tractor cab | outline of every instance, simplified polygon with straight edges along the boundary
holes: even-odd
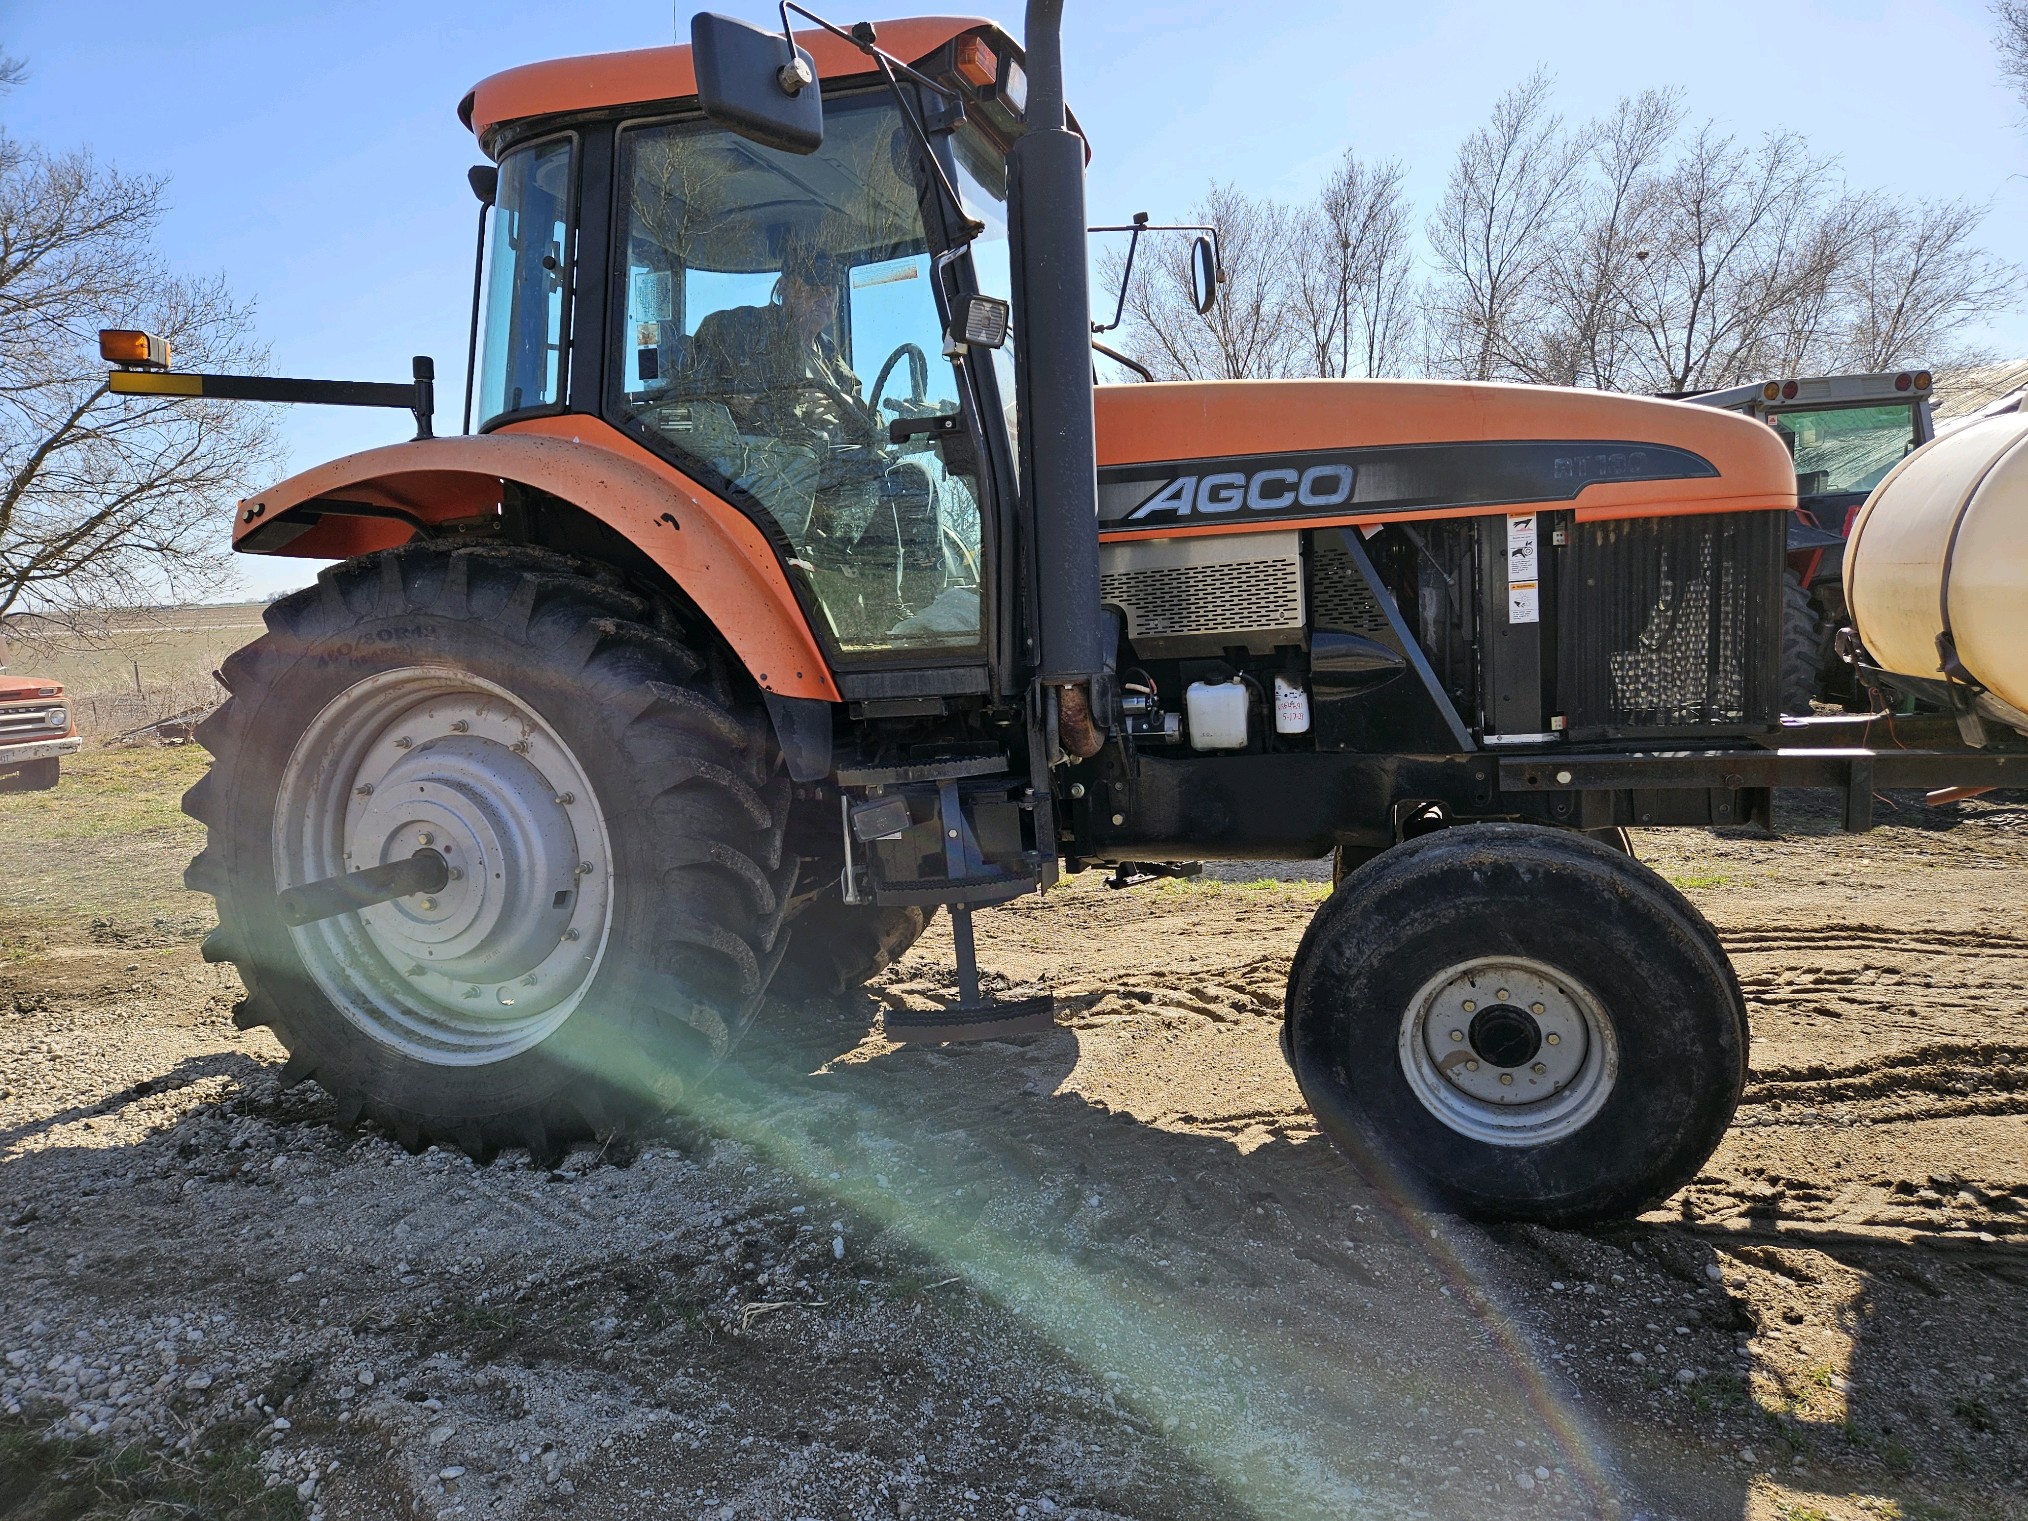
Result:
[[[706,117],[697,99],[608,102],[611,59],[540,64],[482,83],[464,109],[499,168],[482,275],[476,429],[510,434],[557,414],[590,412],[748,518],[770,543],[846,700],[916,700],[1018,689],[1014,643],[993,575],[1010,539],[1016,397],[1010,350],[969,340],[962,321],[979,295],[1004,313],[1011,296],[1006,204],[1008,148],[1019,129],[1020,50],[984,23],[914,21],[881,28],[882,47],[902,50],[947,96],[903,78],[890,87],[852,50],[820,47],[822,139],[812,152],[771,148]],[[673,58],[662,94],[689,93]]]

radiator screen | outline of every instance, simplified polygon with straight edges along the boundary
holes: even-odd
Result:
[[[1779,718],[1778,670],[1785,519],[1781,513],[1761,511],[1572,524],[1568,570],[1562,581],[1559,614],[1559,702],[1574,738],[1581,734],[1771,727]]]

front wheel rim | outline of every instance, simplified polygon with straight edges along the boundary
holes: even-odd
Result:
[[[287,762],[276,800],[273,861],[280,890],[436,848],[458,873],[441,892],[411,896],[289,930],[306,972],[341,1014],[372,1038],[408,1057],[437,1066],[476,1066],[512,1057],[547,1040],[582,1003],[606,951],[612,915],[613,859],[606,823],[588,775],[568,745],[525,701],[492,682],[449,667],[412,667],[376,674],[338,694],[307,726]]]
[[[1409,1086],[1426,1110],[1454,1132],[1487,1144],[1514,1147],[1548,1144],[1575,1134],[1597,1116],[1616,1084],[1620,1057],[1616,1033],[1599,1000],[1582,982],[1544,963],[1514,956],[1485,956],[1453,964],[1426,981],[1404,1008],[1398,1039],[1398,1059]]]

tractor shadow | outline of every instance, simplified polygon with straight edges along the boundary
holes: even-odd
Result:
[[[798,1157],[815,1179],[866,1209],[868,1183],[894,1228],[1011,1307],[1118,1386],[1151,1420],[1188,1437],[1230,1427],[1233,1448],[1257,1439],[1276,1456],[1267,1475],[1215,1448],[1205,1463],[1266,1514],[1330,1512],[1330,1503],[1419,1506],[1436,1515],[1528,1514],[1734,1518],[1748,1514],[1751,1473],[1714,1458],[1691,1431],[1654,1426],[1641,1385],[1630,1409],[1613,1383],[1581,1375],[1603,1352],[1554,1311],[1549,1281],[1571,1277],[1537,1238],[1553,1235],[1605,1281],[1616,1271],[1650,1273],[1644,1225],[1603,1246],[1574,1234],[1488,1229],[1424,1210],[1374,1166],[1359,1169],[1312,1129],[1290,1078],[1285,1099],[1201,1123],[1146,1118],[1080,1092],[1080,1065],[1115,1034],[1063,1024],[1047,1035],[963,1045],[895,1047],[876,1036],[879,1001],[863,995],[769,1011],[741,1054],[734,1095],[774,1157]],[[1235,1035],[1273,1047],[1271,1024]],[[1311,1474],[1310,1488],[1284,1488],[1292,1474]]]
[[[853,1155],[878,1154],[911,1168],[918,1184],[896,1203],[926,1243],[970,1240],[947,1255],[1020,1302],[1018,1258],[1077,1276],[1103,1315],[1125,1302],[1143,1316],[1120,1323],[1195,1339],[1212,1401],[1274,1411],[1291,1459],[1426,1506],[1455,1491],[1522,1499],[1511,1482],[1544,1466],[1553,1474],[1533,1495],[1557,1514],[1743,1518],[1770,1492],[1839,1516],[1887,1501],[1974,1516],[2023,1514],[1990,1497],[2028,1484],[2028,1423],[2017,1419],[2028,1370],[2028,1236],[2001,1237],[1966,1251],[1784,1220],[1778,1240],[1656,1212],[1636,1222],[1581,1232],[1477,1225],[1426,1210],[1371,1157],[1355,1163],[1312,1129],[1294,1088],[1217,1134],[1202,1124],[1131,1112],[1080,1092],[1081,1066],[1110,1035],[1068,1022],[1049,1035],[971,1045],[893,1046],[875,1037],[879,1002],[864,995],[769,1014],[742,1064],[750,1101],[768,1123],[836,1139],[827,1168],[849,1187]],[[1215,1348],[1261,1371],[1244,1389],[1217,1388]],[[1168,1054],[1151,1042],[1143,1091],[1160,1092]],[[1823,1356],[1796,1356],[1804,1331],[1823,1340]],[[1075,1327],[1058,1338],[1079,1353]]]

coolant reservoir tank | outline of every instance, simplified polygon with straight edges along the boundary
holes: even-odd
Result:
[[[1249,691],[1243,681],[1236,679],[1221,683],[1199,682],[1191,684],[1185,691],[1185,706],[1190,743],[1193,749],[1202,751],[1244,749],[1248,742]]]
[[[1891,673],[1935,679],[1942,674],[1937,638],[1948,628],[1963,667],[1996,697],[2016,710],[2028,712],[2028,415],[2015,413],[1981,420],[1944,435],[1906,457],[1873,490],[1854,522],[1844,559],[1844,588],[1860,638],[1875,663]]]

